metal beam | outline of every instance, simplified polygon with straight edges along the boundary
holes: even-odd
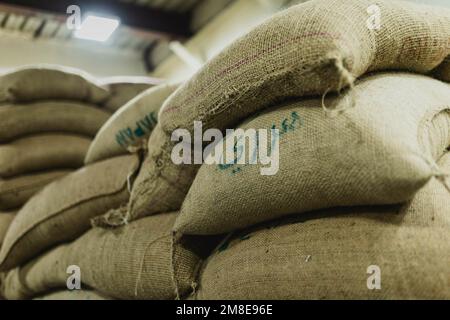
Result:
[[[191,13],[181,13],[169,12],[152,8],[145,6],[140,6],[130,3],[118,1],[106,0],[5,0],[0,0],[0,4],[22,7],[29,10],[34,10],[57,15],[66,15],[67,8],[72,5],[79,5],[82,14],[89,12],[114,16],[121,19],[121,23],[130,27],[153,32],[157,32],[167,34],[175,38],[186,38],[193,35],[190,29]]]

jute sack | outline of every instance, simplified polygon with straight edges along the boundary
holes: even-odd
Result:
[[[197,242],[197,247],[180,247],[176,252],[176,258],[180,266],[175,274],[172,270],[172,235],[171,231],[177,212],[157,215],[139,220],[117,229],[104,230],[97,228],[92,229],[72,243],[58,247],[50,251],[22,267],[14,269],[7,273],[2,285],[1,292],[6,299],[26,299],[50,290],[65,287],[68,278],[67,267],[71,265],[78,265],[82,273],[82,286],[86,285],[107,296],[120,299],[174,299],[176,295],[176,282],[182,294],[186,294],[190,292],[204,252],[209,253],[208,249],[209,245],[205,240]]]
[[[261,130],[269,136],[271,128],[279,129],[279,135],[274,135],[267,141],[273,145],[279,144],[279,152],[274,147],[272,156],[274,164],[278,159],[278,165],[261,164],[259,156],[252,165],[247,154],[265,153],[262,148],[255,147],[256,143],[248,143],[235,153],[231,160],[244,160],[245,164],[215,165],[202,165],[187,195],[174,229],[185,234],[220,234],[286,215],[339,206],[344,206],[401,203],[408,200],[433,177],[441,179],[444,173],[434,162],[450,144],[450,85],[425,76],[405,73],[388,73],[373,75],[362,80],[355,86],[353,95],[356,107],[336,117],[330,117],[320,107],[320,99],[301,100],[289,103],[261,114],[243,123],[240,128]],[[340,108],[350,97],[350,93],[339,98],[327,99],[326,103]],[[245,136],[237,133],[227,136],[225,142],[233,145],[233,139]],[[215,154],[221,154],[224,143],[216,145]],[[274,168],[273,172],[263,173],[270,167]]]
[[[78,168],[82,166],[88,149],[91,142],[89,138],[75,135],[63,134],[43,134],[41,135],[30,136],[18,139],[8,144],[0,145],[0,178],[7,178],[28,173],[50,169],[71,168]]]
[[[146,77],[113,77],[104,79],[100,82],[110,91],[110,95],[108,99],[104,103],[105,108],[109,110],[114,113],[116,111],[138,95],[148,89],[152,87],[161,83],[162,82],[158,79]]]
[[[0,76],[0,102],[26,102],[38,100],[61,99],[83,101],[98,104],[104,101],[108,98],[109,94],[108,90],[100,85],[97,80],[88,74],[80,70],[64,67],[49,65],[38,65],[19,68]]]
[[[450,233],[450,196],[444,186],[433,179],[418,192],[410,203],[400,206],[345,208],[305,214],[238,232],[219,246],[206,263],[199,280],[198,299],[450,299]],[[450,171],[450,156],[448,153],[440,162],[440,166]],[[381,290],[368,290],[376,285],[373,275],[381,275]]]
[[[58,102],[54,101],[45,101],[47,102],[13,105],[4,105],[0,106],[0,142],[4,143],[25,135],[47,132],[63,132],[74,133],[94,137],[97,132],[108,119],[110,117],[110,113],[90,105],[62,101]]]
[[[0,212],[0,249],[8,229],[11,223],[14,218],[16,213],[14,212]]]
[[[32,300],[40,300],[61,301],[82,301],[87,300],[91,301],[102,300],[113,300],[106,297],[94,291],[90,290],[86,290],[82,289],[83,290],[67,290],[59,291],[47,294],[43,296],[40,296]]]
[[[319,95],[353,86],[354,80],[369,71],[396,69],[427,73],[440,65],[450,53],[450,9],[391,0],[314,0],[292,7],[272,17],[241,38],[208,63],[167,101],[161,111],[160,121],[165,131],[170,132],[177,128],[193,129],[193,120],[202,121],[205,129],[214,128],[223,129],[232,127],[254,112],[270,106],[286,98]]]
[[[129,197],[128,185],[128,177],[136,171],[138,166],[138,157],[133,155],[128,155],[114,158],[82,168],[48,185],[40,192],[28,201],[18,213],[6,236],[3,247],[0,252],[0,270],[8,270],[32,258],[46,249],[63,242],[73,240],[90,227],[90,219],[111,209],[116,208],[126,203]]]
[[[115,221],[132,221],[142,217],[158,213],[171,211],[179,209],[191,185],[199,166],[197,165],[185,165],[179,166],[174,164],[171,158],[171,154],[174,143],[170,141],[170,136],[163,132],[159,124],[157,125],[150,137],[148,143],[148,153],[134,182],[125,219],[105,216],[105,221],[111,225],[115,225]]]
[[[139,147],[147,140],[157,123],[157,117],[160,107],[170,94],[174,92],[178,85],[169,85],[165,84],[152,88],[137,96],[117,111],[104,125],[97,134],[88,151],[85,162],[87,164],[122,154],[127,153],[127,149]]]
[[[0,179],[0,210],[7,210],[19,208],[36,193],[48,184],[66,175],[72,171],[68,170],[54,170],[52,171],[47,171],[19,176],[7,179]]]

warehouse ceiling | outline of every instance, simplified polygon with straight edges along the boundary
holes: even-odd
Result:
[[[95,13],[101,15],[116,17],[120,19],[121,25],[105,43],[88,43],[92,46],[106,46],[124,50],[136,50],[143,51],[162,41],[182,40],[191,36],[193,32],[191,26],[193,10],[208,0],[75,0],[0,0],[0,31],[9,35],[29,38],[36,40],[48,40],[86,46],[86,41],[81,41],[74,37],[74,32],[67,27],[66,22],[68,17],[67,8],[72,5],[77,5],[80,9],[82,16],[86,13]]]

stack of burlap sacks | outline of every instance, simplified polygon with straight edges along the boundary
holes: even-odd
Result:
[[[92,166],[83,167],[85,158],[92,141],[98,131],[118,108],[118,103],[125,103],[140,93],[154,86],[156,82],[152,79],[113,78],[100,81],[81,71],[69,68],[46,65],[21,68],[0,76],[0,111],[1,117],[0,142],[0,210],[5,211],[0,214],[0,244],[5,243],[3,247],[7,247],[13,241],[15,246],[24,246],[27,258],[34,257],[46,246],[45,242],[53,237],[52,232],[59,239],[71,239],[71,234],[80,234],[77,215],[90,210],[84,202],[88,199],[97,198],[99,215],[128,201],[127,181],[128,173],[137,167],[137,160],[126,157],[115,157]],[[50,220],[53,225],[47,227],[40,224],[62,212],[70,212],[75,220],[73,229],[70,224],[61,229]],[[15,243],[16,237],[22,237],[27,235],[20,244]],[[76,209],[84,204],[84,209]],[[119,189],[124,191],[115,195]]]
[[[67,267],[78,264],[81,269],[83,282],[89,284],[89,279],[95,279],[91,286],[100,289],[110,297],[125,298],[135,296],[135,286],[117,277],[122,261],[127,269],[131,261],[138,266],[142,263],[142,256],[151,240],[148,236],[148,228],[170,228],[174,225],[165,221],[148,224],[140,222],[137,229],[133,228],[117,239],[115,233],[106,234],[100,229],[95,229],[82,235],[91,228],[91,219],[102,215],[109,210],[126,206],[134,177],[139,168],[140,158],[145,152],[147,139],[156,125],[158,112],[164,100],[177,88],[179,84],[162,84],[144,91],[116,111],[104,124],[96,134],[84,156],[84,167],[48,185],[26,203],[18,213],[7,231],[0,255],[1,269],[6,272],[2,274],[2,295],[9,299],[21,299],[35,297],[47,292],[66,287]],[[40,276],[56,277],[61,276],[62,281],[50,285],[44,282],[40,288],[24,283],[20,273],[27,269],[33,258],[40,255],[37,260],[51,264],[36,272],[40,281]],[[103,296],[90,291],[72,294],[62,291],[43,297],[50,299],[95,299]],[[166,274],[165,283],[158,284],[167,287],[164,297],[169,298],[174,291],[170,286],[171,276],[171,269],[165,269],[164,259],[161,268]],[[72,262],[66,265],[62,257],[55,257],[51,252],[67,247],[64,251]],[[171,235],[166,239],[162,239],[169,249],[159,248],[167,255],[166,260],[170,262]],[[156,299],[162,292],[144,288],[145,297],[151,291]],[[156,255],[147,258],[156,261],[161,258],[158,250]],[[143,282],[151,284],[156,281],[145,281],[148,277],[143,269]],[[102,285],[110,281],[111,293]],[[119,281],[123,287],[122,291],[114,286]],[[57,246],[75,240],[74,245]],[[44,253],[55,247],[59,247],[45,255]],[[128,255],[121,254],[121,249],[127,251]],[[103,259],[108,255],[113,261]],[[132,273],[127,276],[135,281]],[[150,272],[158,276],[160,272]],[[91,255],[101,254],[98,258]],[[75,255],[86,260],[77,259]],[[188,253],[188,258],[194,255]],[[34,274],[35,268],[29,274]]]
[[[0,77],[0,113],[1,117],[0,142],[0,210],[9,212],[1,215],[0,231],[0,245],[3,239],[4,232],[14,216],[13,211],[17,211],[25,202],[46,185],[81,167],[93,137],[111,115],[118,108],[118,104],[126,102],[155,84],[156,80],[150,79],[115,78],[98,81],[91,76],[79,70],[48,65],[25,67],[8,72]]]
[[[92,168],[122,153],[125,147],[138,155],[123,155],[127,160],[113,173],[121,172],[131,191],[127,204],[110,211],[103,204],[103,198],[85,198],[81,204],[62,211],[37,212],[45,201],[32,199],[25,228],[20,224],[12,225],[0,253],[0,268],[8,272],[3,274],[1,292],[7,299],[24,299],[66,287],[68,265],[80,266],[82,284],[87,296],[123,299],[343,299],[450,298],[450,190],[447,176],[450,171],[450,155],[446,152],[450,142],[450,14],[449,10],[393,0],[313,0],[277,14],[237,41],[208,63],[193,77],[144,113],[159,110],[157,126],[132,143],[119,134],[114,147],[109,133],[124,127],[131,134],[137,117],[132,116],[133,104],[150,105],[145,96],[151,89],[120,109],[100,131],[90,148],[86,161]],[[215,127],[224,133],[227,128],[279,130],[279,169],[274,175],[260,175],[264,164],[204,165],[174,164],[170,156],[177,141],[171,141],[171,135],[177,128],[193,136],[193,121],[202,121],[204,131]],[[381,28],[370,28],[368,8],[377,4],[381,14]],[[71,183],[73,192],[92,187],[93,178]],[[218,142],[210,157],[223,152],[223,142]],[[61,186],[53,185],[41,192],[61,190]],[[56,199],[48,205],[63,207]],[[31,260],[36,254],[52,247],[39,257]],[[83,234],[91,222],[95,227]],[[251,150],[234,151],[245,155]]]
[[[17,211],[30,197],[49,183],[64,176],[82,166],[85,155],[95,134],[111,114],[99,108],[100,104],[107,100],[109,94],[107,88],[101,86],[91,77],[76,70],[38,66],[18,69],[0,76],[0,211],[10,210]],[[0,229],[5,230],[13,217],[12,213],[0,215],[1,220]],[[4,231],[0,235],[0,244],[3,239]]]
[[[119,76],[117,77],[112,77],[100,79],[99,82],[102,86],[108,88],[109,94],[108,98],[103,105],[104,108],[114,113],[120,108],[137,96],[152,87],[162,84],[163,82],[161,79],[145,77],[125,76]]]

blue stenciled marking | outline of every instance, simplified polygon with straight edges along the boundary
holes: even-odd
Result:
[[[234,144],[234,152],[235,156],[233,161],[230,163],[224,163],[222,154],[221,163],[217,165],[218,170],[224,171],[231,168],[230,174],[234,175],[242,171],[242,169],[251,163],[256,163],[257,158],[258,154],[258,150],[260,145],[260,138],[258,132],[256,135],[256,142],[252,151],[251,156],[249,163],[243,164],[238,165],[238,162],[242,157],[245,151],[243,146],[240,142],[244,136],[238,136]],[[270,156],[275,147],[275,143],[278,143],[280,138],[284,135],[290,133],[294,131],[301,126],[303,126],[303,120],[297,112],[293,111],[289,118],[285,118],[280,124],[272,124],[271,129],[279,129],[279,135],[274,134],[275,131],[272,130],[271,146],[269,152],[268,156]]]
[[[142,137],[148,135],[152,132],[155,127],[157,123],[157,117],[155,113],[156,112],[152,112],[136,122],[136,127],[134,128],[127,127],[118,131],[116,135],[116,142],[121,146],[125,148],[133,144],[138,140],[142,139]]]

